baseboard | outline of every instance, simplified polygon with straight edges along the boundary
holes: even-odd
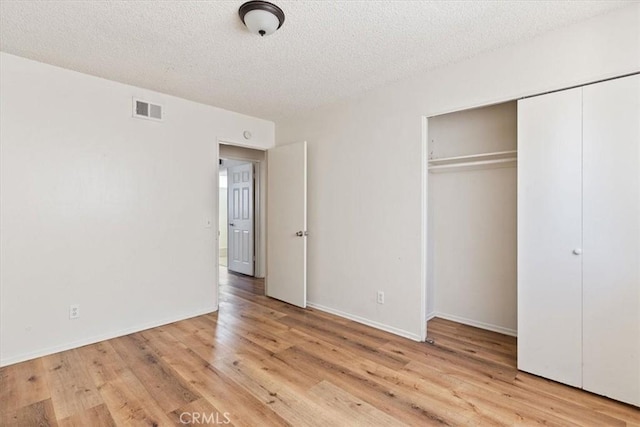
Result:
[[[426,317],[426,321],[428,321],[437,316],[437,313],[434,311],[427,313]]]
[[[397,328],[358,316],[311,302],[307,302],[308,307],[344,318],[390,333],[419,342],[422,341],[419,335]]]
[[[61,352],[107,340],[123,336],[168,324],[217,311],[217,308],[208,308],[176,316],[169,317],[162,320],[150,322],[140,325],[113,332],[98,335],[69,343],[51,347],[15,356],[4,358],[0,360],[0,367],[6,366],[41,357]]]
[[[515,337],[517,337],[517,330],[478,321],[462,317],[441,312],[433,312],[431,318],[427,318],[429,320],[434,317],[436,317],[479,328]]]

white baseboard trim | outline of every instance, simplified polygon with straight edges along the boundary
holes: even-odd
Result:
[[[433,312],[428,320],[434,317],[440,318],[483,329],[515,337],[517,337],[517,330],[482,322],[462,317],[441,312]]]
[[[422,341],[419,335],[374,321],[358,316],[311,302],[307,302],[308,307],[315,309],[341,317],[387,332],[416,341],[420,342]]]
[[[216,307],[212,307],[180,315],[166,318],[162,320],[150,322],[121,330],[106,333],[68,343],[42,349],[31,352],[4,358],[0,360],[0,367],[6,366],[72,349],[119,337],[157,327],[198,316],[218,311]]]
[[[426,321],[428,321],[435,317],[436,317],[437,313],[434,311],[427,313],[426,317]]]

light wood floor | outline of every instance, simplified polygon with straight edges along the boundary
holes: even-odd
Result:
[[[517,371],[515,360],[516,344],[513,338],[437,319],[430,321],[429,329],[434,345],[409,341],[353,322],[313,310],[301,310],[264,297],[262,281],[223,274],[220,313],[203,316],[0,369],[0,426],[43,425],[78,426],[144,425],[152,426],[181,425],[181,421],[257,426],[283,425],[362,426],[420,425],[481,426],[508,425],[564,425],[597,426],[640,425],[639,409]]]

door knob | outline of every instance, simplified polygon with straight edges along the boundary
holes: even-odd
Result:
[[[234,223],[230,223],[229,226],[233,227],[236,225]]]
[[[580,255],[582,254],[582,250],[581,248],[577,248],[573,250],[573,254],[576,255]]]
[[[296,231],[296,236],[301,237],[304,235],[303,231],[298,231],[297,233]]]

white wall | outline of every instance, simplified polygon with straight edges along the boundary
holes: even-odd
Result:
[[[461,156],[493,152],[517,150],[517,102],[513,101],[436,116],[428,118],[429,136],[428,147],[430,158],[437,158]]]
[[[0,228],[0,309],[0,363],[4,365],[211,311],[217,309],[217,246],[215,225],[206,229],[206,220],[217,223],[217,139],[242,140],[242,131],[251,130],[256,147],[267,148],[274,143],[274,123],[90,76],[1,53],[0,58],[0,179]],[[163,104],[166,118],[162,123],[131,118],[132,96]],[[69,321],[69,304],[80,304],[81,318]]]
[[[426,254],[422,253],[423,216],[422,212],[423,144],[422,117],[498,102],[640,70],[640,5],[638,3],[543,36],[388,85],[355,98],[277,123],[277,144],[306,140],[309,144],[309,228],[308,295],[311,303],[414,338],[419,338],[424,320],[424,281],[421,266]],[[376,290],[386,291],[386,304],[378,305],[375,301]]]
[[[430,254],[428,286],[433,288],[427,317],[434,315],[468,324],[514,335],[517,328],[517,226],[517,170],[514,163],[508,168],[489,168],[478,170],[453,169],[445,173],[430,173],[428,186],[430,215],[429,241]],[[517,108],[516,101],[429,118],[429,152],[436,158],[517,150]]]

